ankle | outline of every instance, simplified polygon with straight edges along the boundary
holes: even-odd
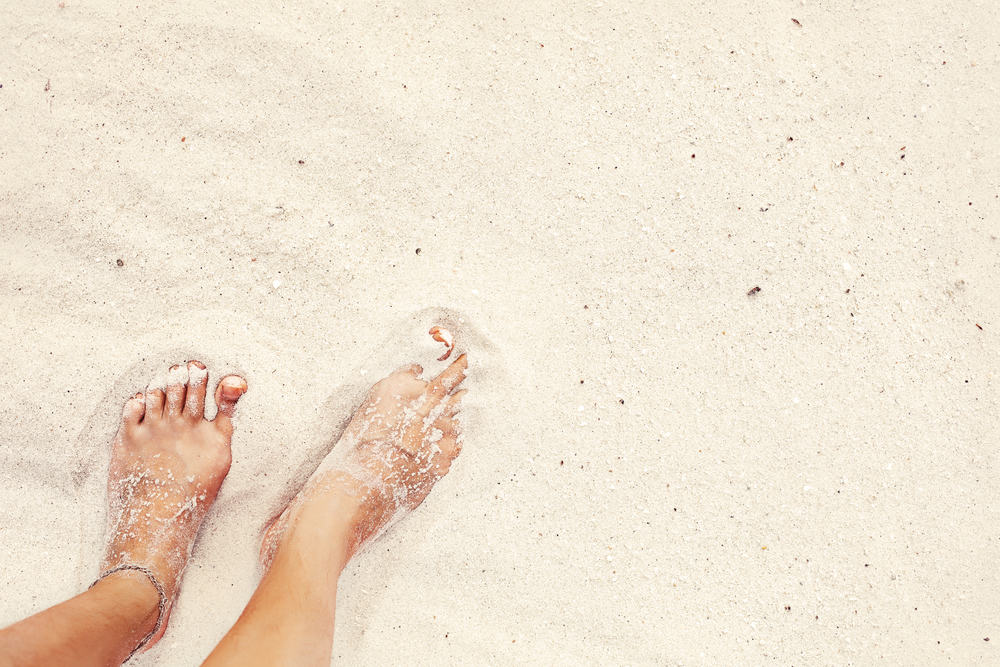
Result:
[[[316,570],[331,573],[337,578],[354,553],[354,525],[353,518],[356,512],[356,506],[351,499],[335,493],[325,493],[302,505],[282,538],[275,560],[281,556],[281,552],[297,554],[296,558]]]
[[[160,592],[147,575],[140,571],[125,569],[110,574],[98,580],[89,589],[99,596],[114,600],[116,609],[121,613],[137,621],[136,625],[143,629],[143,634],[148,633],[157,623],[162,613]]]

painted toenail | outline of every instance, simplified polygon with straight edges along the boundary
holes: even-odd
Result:
[[[208,375],[206,367],[202,365],[197,365],[188,369],[189,373],[189,384],[201,384],[207,379]],[[197,362],[190,362],[196,365]]]
[[[198,369],[205,370],[206,366],[201,362],[196,360],[190,360],[187,364],[192,364],[196,366]]]
[[[234,400],[238,398],[247,391],[247,384],[242,378],[236,377],[228,377],[222,381],[222,394],[226,399]]]

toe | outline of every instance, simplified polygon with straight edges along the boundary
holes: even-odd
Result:
[[[448,439],[447,448],[442,447],[443,450],[452,462],[455,459],[461,454],[463,446],[463,437],[461,433],[461,428],[459,427],[456,433],[452,437]]]
[[[163,417],[163,408],[165,400],[165,394],[160,388],[148,388],[145,394],[145,409],[144,420],[157,419]]]
[[[425,392],[426,399],[417,412],[425,417],[447,396],[456,389],[466,377],[465,371],[468,365],[468,359],[466,354],[462,354],[434,379],[428,384]]]
[[[418,378],[423,372],[423,368],[420,364],[414,363],[398,368],[394,374],[404,375],[403,374]]]
[[[123,422],[128,426],[134,426],[139,424],[142,420],[145,410],[145,406],[144,395],[140,392],[135,395],[125,402],[123,409]]]
[[[167,378],[166,397],[165,414],[169,416],[176,416],[182,413],[186,394],[188,378],[188,371],[186,366],[182,365],[174,365],[169,370]]]
[[[184,414],[196,419],[203,418],[208,374],[205,365],[198,361],[188,361],[187,368],[189,377],[184,409]]]
[[[458,456],[461,450],[461,446],[454,435],[442,438],[438,444],[441,451],[433,457],[433,464],[439,476],[443,476],[449,472],[452,461]]]
[[[468,390],[461,390],[456,392],[448,397],[443,413],[445,416],[452,417],[461,411],[461,402],[463,398],[467,393]]]
[[[235,375],[229,375],[220,380],[215,393],[215,398],[218,409],[218,413],[214,423],[218,426],[218,428],[228,435],[232,433],[232,418],[234,414],[237,401],[247,390],[247,382],[242,378]]]
[[[443,416],[434,421],[433,426],[447,435],[452,434],[450,435],[457,434],[460,430],[460,426],[457,420],[444,416]]]

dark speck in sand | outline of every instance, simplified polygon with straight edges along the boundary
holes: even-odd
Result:
[[[419,247],[415,249],[415,254],[419,255],[421,252],[421,247],[420,249]]]
[[[692,153],[691,156],[691,157],[693,160],[696,156],[696,154]]]
[[[305,163],[305,161],[301,159],[297,161],[299,165],[304,165]]]
[[[850,288],[848,288],[845,290],[845,294],[850,293]]]
[[[796,26],[801,27],[802,27],[802,24],[797,19],[793,18],[791,20]]]
[[[51,87],[51,83],[50,80],[47,80],[46,84],[44,86],[44,91],[46,92],[50,91]]]
[[[761,287],[757,286],[752,287],[747,293],[748,296],[753,296],[761,291]]]
[[[983,327],[979,324],[977,323],[975,324],[978,329],[983,330]]]
[[[619,399],[619,403],[622,405],[626,404],[624,403],[626,402],[622,399]]]
[[[122,259],[117,259],[116,261],[116,265],[119,267],[123,267],[124,265],[124,263]]]

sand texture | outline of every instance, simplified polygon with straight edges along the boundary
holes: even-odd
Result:
[[[406,360],[441,369],[428,326],[446,319],[472,360],[464,453],[425,504],[350,565],[340,585],[335,665],[963,665],[1000,663],[1000,377],[1000,106],[1000,9],[994,1],[465,3],[0,1],[0,626],[80,592],[97,572],[109,440],[123,400],[179,360],[203,359],[214,383],[226,371],[244,372],[251,388],[239,405],[232,470],[198,541],[169,630],[138,666],[196,665],[231,625],[254,589],[261,527],[318,464],[366,386]]]

